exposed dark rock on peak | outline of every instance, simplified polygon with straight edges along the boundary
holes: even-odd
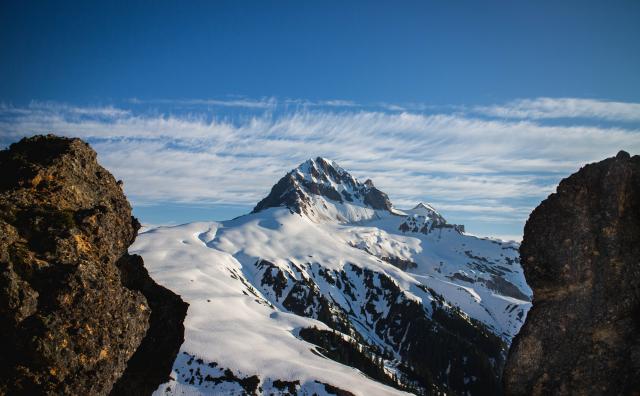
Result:
[[[556,193],[552,194],[533,211],[526,225],[520,252],[526,278],[534,293],[533,306],[520,333],[512,345],[503,378],[506,394],[518,395],[579,394],[617,395],[640,394],[640,158],[621,151],[616,157],[586,166],[560,183]]]
[[[411,232],[427,234],[431,233],[434,230],[451,229],[463,234],[465,230],[464,225],[451,224],[447,222],[445,218],[430,205],[421,202],[412,209],[407,211],[408,215],[403,223],[400,223],[399,230],[403,232]]]
[[[391,210],[392,205],[387,195],[375,187],[369,178],[364,184],[360,182],[339,166],[335,162],[321,157],[306,161],[296,168],[288,173],[273,186],[270,194],[258,203],[254,209],[253,213],[272,207],[283,206],[298,214],[308,214],[313,212],[312,196],[319,196],[335,203],[349,203],[379,210]]]
[[[629,153],[623,150],[622,150],[617,153],[616,158],[622,160],[627,160],[631,158]]]
[[[127,254],[127,249],[134,240],[139,226],[119,185],[112,175],[96,162],[96,153],[84,141],[48,135],[23,139],[0,154],[0,298],[0,394],[17,395],[63,394],[70,395],[103,395],[109,392],[142,342],[147,344],[149,336],[164,332],[156,327],[165,325],[153,318],[163,311],[154,309],[161,301],[183,315],[172,319],[181,323],[165,331],[175,335],[164,339],[172,344],[157,343],[158,349],[174,355],[162,357],[173,360],[183,337],[182,321],[186,308],[178,296],[157,285],[148,277],[140,259]],[[145,361],[153,372],[145,386],[137,389],[155,389],[169,372],[163,359]]]

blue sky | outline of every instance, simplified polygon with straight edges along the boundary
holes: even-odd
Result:
[[[585,163],[614,155],[620,149],[640,153],[640,3],[636,1],[384,2],[188,2],[39,2],[1,2],[0,8],[0,142],[3,146],[32,133],[52,132],[83,137],[95,146],[103,163],[125,181],[126,191],[143,222],[158,224],[233,217],[249,210],[284,173],[309,157],[320,155],[334,159],[359,178],[370,178],[402,208],[421,200],[433,202],[452,221],[466,224],[471,231],[482,235],[519,236],[528,214],[562,179]]]

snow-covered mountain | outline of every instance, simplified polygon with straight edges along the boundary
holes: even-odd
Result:
[[[407,211],[395,209],[387,196],[368,181],[361,183],[333,161],[318,158],[307,161],[284,176],[250,214],[226,222],[206,222],[158,228],[140,234],[131,251],[142,255],[154,280],[181,295],[190,305],[185,323],[185,341],[173,368],[172,380],[158,389],[157,394],[378,395],[411,393],[484,394],[499,391],[499,378],[509,343],[520,327],[530,306],[531,289],[526,285],[518,257],[518,244],[466,235],[463,226],[450,224],[430,205],[421,203]]]
[[[371,180],[361,183],[338,165],[332,161],[319,157],[314,160],[310,159],[283,177],[272,189],[269,195],[257,204],[253,211],[255,213],[270,207],[287,207],[293,212],[303,215],[317,221],[328,220],[335,220],[339,222],[350,222],[366,220],[380,217],[378,212],[387,213],[393,213],[392,205],[387,195],[376,188]]]

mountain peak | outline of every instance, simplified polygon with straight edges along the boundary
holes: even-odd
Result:
[[[427,234],[436,229],[452,229],[460,233],[465,232],[464,225],[449,224],[443,216],[431,205],[427,203],[420,202],[415,207],[410,210],[406,211],[408,215],[400,226],[399,229],[403,232],[417,232]]]
[[[352,176],[332,160],[321,157],[317,157],[314,159],[309,159],[301,164],[291,172],[299,174],[303,179],[315,182],[321,181],[321,182],[325,183],[333,181],[335,183],[347,182],[353,184],[357,181]]]
[[[287,207],[293,212],[317,217],[321,212],[326,217],[332,218],[344,222],[355,220],[361,220],[365,217],[375,215],[376,210],[391,211],[392,205],[387,195],[375,187],[370,179],[362,183],[338,165],[335,161],[321,157],[317,157],[307,160],[289,172],[274,185],[269,195],[257,204],[252,212],[257,212],[272,207]]]
[[[436,209],[431,205],[427,203],[420,202],[410,211],[415,212],[434,213],[438,213]]]

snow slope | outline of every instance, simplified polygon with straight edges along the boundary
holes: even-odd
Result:
[[[385,194],[376,189],[371,182],[361,183],[331,161],[319,158],[310,160],[286,175],[252,213],[226,222],[193,223],[174,227],[161,227],[140,234],[130,252],[142,255],[153,279],[177,293],[190,304],[185,323],[185,342],[173,367],[172,380],[160,387],[155,394],[197,395],[202,394],[288,394],[311,395],[339,394],[338,388],[356,395],[382,395],[403,394],[402,389],[413,392],[481,393],[496,387],[507,346],[519,329],[530,306],[531,291],[526,284],[518,261],[517,244],[467,236],[461,226],[451,225],[431,206],[423,204],[405,212],[393,208]],[[345,348],[341,341],[357,346],[349,356],[337,357]],[[312,344],[303,329],[314,328]],[[365,359],[382,371],[375,371]],[[322,344],[318,339],[334,341]]]

